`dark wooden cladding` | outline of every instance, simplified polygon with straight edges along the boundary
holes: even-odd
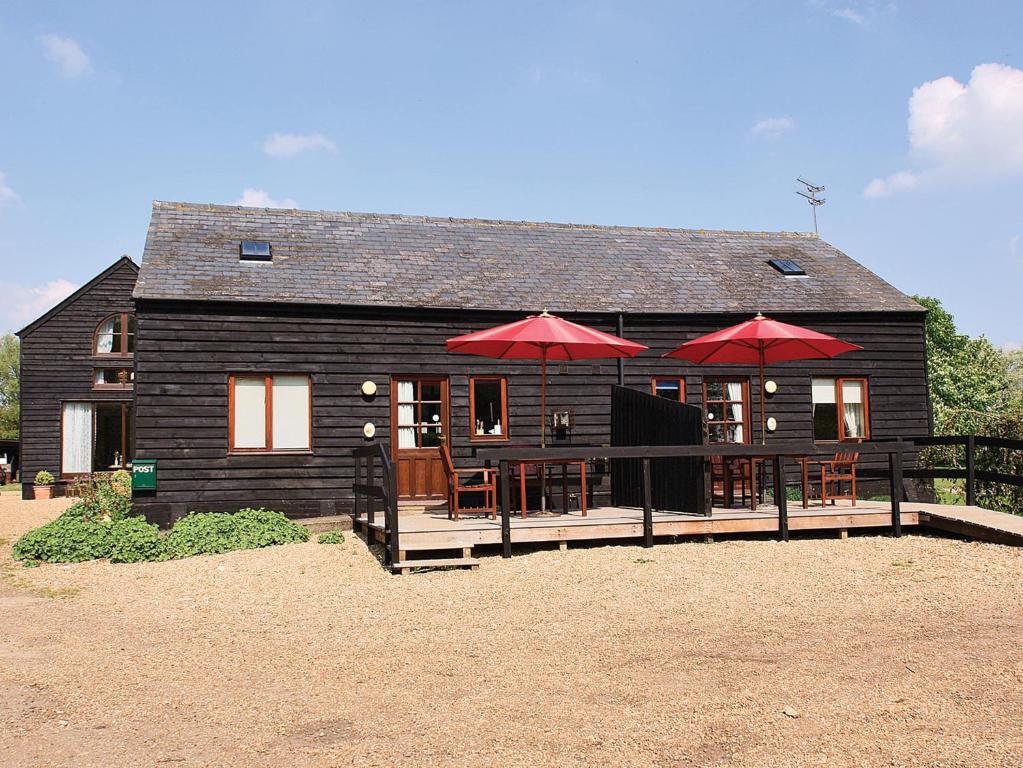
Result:
[[[263,504],[293,515],[341,513],[351,507],[354,476],[352,449],[364,444],[362,425],[372,422],[381,441],[391,434],[391,380],[403,377],[442,376],[448,378],[452,456],[456,465],[472,465],[474,444],[470,441],[469,376],[507,376],[509,446],[538,444],[539,365],[532,361],[503,361],[444,352],[445,339],[521,318],[524,313],[443,310],[377,309],[141,301],[139,305],[136,362],[136,456],[159,461],[159,488],[156,496],[137,502],[152,519],[166,522],[191,510],[228,510]],[[811,436],[810,376],[865,376],[870,384],[872,437],[879,438],[928,434],[928,412],[922,313],[819,316],[792,313],[782,318],[863,345],[866,350],[833,360],[770,366],[768,374],[780,387],[768,403],[768,414],[778,419],[779,429],[769,440],[810,440]],[[312,380],[313,451],[309,455],[228,454],[228,374],[265,372],[309,374]],[[625,316],[624,337],[651,346],[651,350],[624,362],[625,385],[649,393],[651,377],[686,377],[686,402],[702,407],[704,376],[754,376],[753,368],[738,366],[695,366],[659,357],[682,341],[749,317],[745,315],[670,316]],[[551,364],[548,376],[548,409],[574,411],[573,442],[595,444],[610,443],[610,393],[619,376],[615,359]],[[617,334],[617,315],[577,315],[570,319]],[[368,379],[379,387],[375,398],[363,398],[359,386]],[[886,464],[885,458],[870,458],[867,462]]]
[[[61,466],[61,411],[63,402],[132,402],[131,389],[94,389],[93,384],[96,369],[110,367],[122,369],[131,366],[131,358],[94,355],[94,342],[97,326],[105,318],[115,313],[130,313],[134,311],[132,295],[138,272],[137,266],[127,258],[122,258],[58,306],[21,332],[21,431],[23,492],[26,498],[31,498],[31,484],[37,472],[45,468],[59,478]]]

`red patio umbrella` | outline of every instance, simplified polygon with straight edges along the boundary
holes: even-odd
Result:
[[[758,364],[760,373],[760,413],[762,442],[766,443],[764,396],[764,368],[766,363],[811,359],[828,359],[847,352],[863,349],[861,347],[818,332],[767,318],[759,313],[753,319],[684,343],[663,356],[683,359],[700,364],[715,363]]]
[[[564,319],[544,311],[539,315],[530,316],[520,321],[448,339],[446,345],[448,352],[471,354],[501,359],[537,359],[541,361],[541,394],[540,427],[541,447],[545,447],[546,369],[548,360],[565,361],[602,358],[632,357],[648,347]]]

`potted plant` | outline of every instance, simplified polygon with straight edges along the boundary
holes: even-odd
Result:
[[[33,488],[34,499],[50,499],[52,496],[53,485],[55,481],[54,477],[48,470],[41,470],[36,475]]]

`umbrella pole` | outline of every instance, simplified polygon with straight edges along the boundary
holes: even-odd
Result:
[[[540,443],[541,449],[545,449],[545,441],[546,393],[547,365],[547,348],[543,346],[541,361],[541,398],[540,421]],[[541,463],[540,467],[542,476],[541,493],[541,503],[540,508],[542,513],[546,511],[546,465]]]
[[[760,347],[759,352],[760,394],[760,413],[762,444],[766,445],[766,422],[765,411],[766,403],[765,376],[764,372],[765,364],[765,356],[763,347]]]

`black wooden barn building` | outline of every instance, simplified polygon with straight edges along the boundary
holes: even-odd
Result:
[[[456,464],[470,462],[475,447],[538,443],[539,374],[535,362],[494,360],[445,353],[445,338],[517,319],[544,309],[647,345],[651,349],[634,359],[561,363],[549,369],[548,411],[571,414],[571,441],[597,445],[609,442],[611,386],[617,383],[704,407],[711,440],[760,441],[755,370],[741,366],[698,366],[660,357],[681,342],[761,313],[861,344],[865,349],[833,360],[773,365],[768,377],[778,385],[765,406],[777,425],[766,439],[812,439],[827,445],[845,440],[923,435],[931,432],[922,307],[816,235],[775,232],[732,232],[475,220],[267,209],[157,202],[154,206],[140,271],[125,258],[23,332],[23,467],[26,480],[45,467],[64,480],[146,458],[157,462],[158,490],[136,501],[151,519],[165,523],[188,512],[265,506],[296,515],[338,514],[350,505],[354,447],[364,443],[366,424],[393,448],[401,497],[428,500],[445,495],[437,444],[447,439]],[[111,403],[120,404],[120,431],[116,431]]]

